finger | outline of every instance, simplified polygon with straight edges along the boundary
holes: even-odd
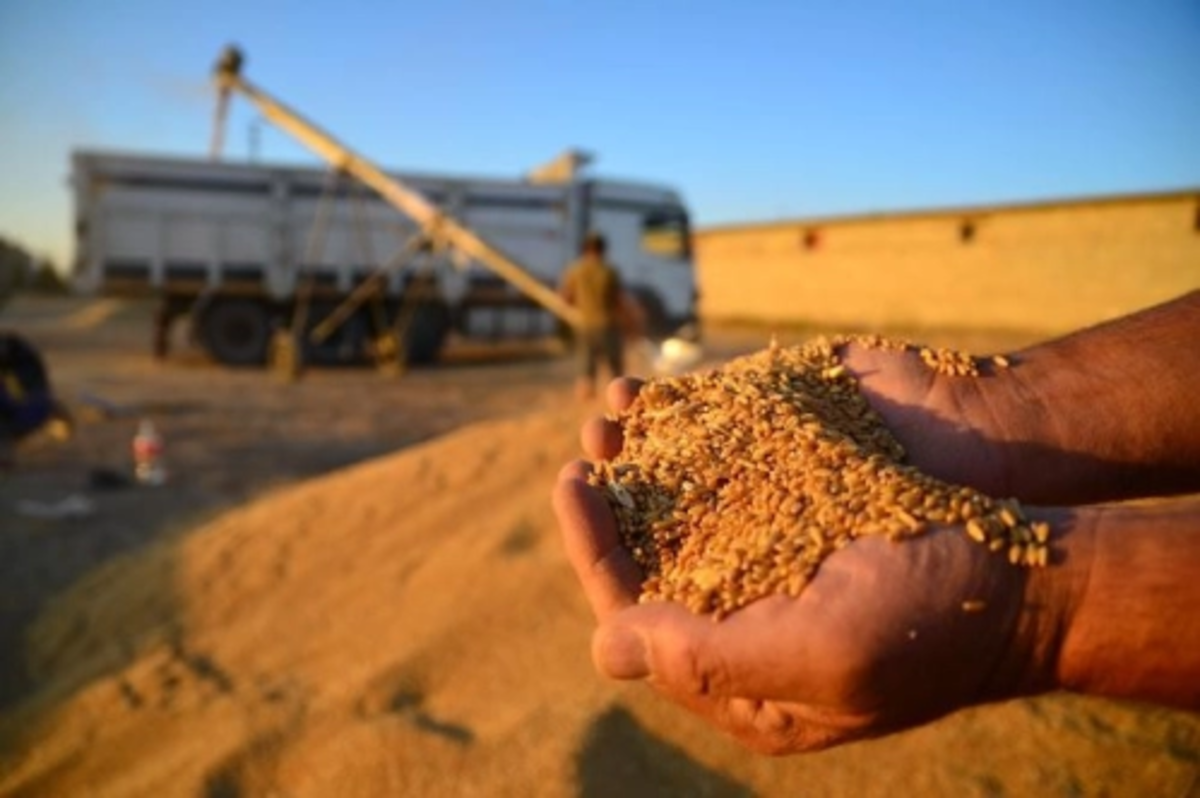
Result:
[[[592,468],[591,464],[584,460],[575,460],[568,463],[560,469],[557,478],[558,482],[568,479],[575,479],[586,482],[588,477],[592,473]]]
[[[626,680],[645,680],[655,689],[679,705],[741,738],[740,729],[734,729],[730,721],[736,719],[735,711],[731,712],[730,704],[743,699],[728,699],[683,688],[676,682],[659,678],[654,672],[648,647],[640,634],[633,627],[611,620],[602,626],[593,634],[592,653],[594,663],[599,671],[610,678]]]
[[[824,671],[829,658],[819,656],[805,632],[806,621],[798,600],[776,597],[759,601],[715,623],[710,616],[696,615],[675,602],[653,602],[632,606],[611,617],[597,630],[593,642],[593,656],[597,670],[613,679],[646,679],[678,699],[729,699],[738,697],[799,700],[821,696],[822,688],[838,675]]]
[[[623,377],[611,381],[606,389],[606,399],[610,407],[617,412],[621,412],[625,410],[631,405],[644,384],[642,380],[631,377]]]
[[[862,719],[851,715],[843,715],[794,701],[765,699],[750,692],[747,696],[731,695],[753,687],[734,678],[724,680],[715,679],[699,661],[686,662],[663,651],[658,640],[647,645],[633,625],[625,625],[630,614],[654,615],[666,623],[685,621],[685,615],[699,621],[698,630],[719,626],[707,618],[697,619],[677,604],[644,605],[619,613],[597,631],[593,638],[593,659],[599,669],[609,677],[643,679],[665,697],[723,730],[747,747],[760,753],[774,755],[820,749],[838,742],[861,736]]]
[[[611,420],[600,418],[593,418],[586,422],[581,431],[581,442],[586,455],[595,460],[610,459],[616,456],[620,451],[623,445],[623,438],[620,426]]]
[[[801,703],[739,698],[712,702],[716,706],[717,722],[736,739],[747,747],[761,754],[775,756],[820,750],[869,736],[871,719],[852,714],[844,714]]]
[[[568,476],[556,484],[553,496],[553,505],[563,536],[566,553],[594,613],[601,622],[613,613],[634,603],[640,589],[641,573],[629,554],[620,543],[613,514],[598,492],[575,476]]]

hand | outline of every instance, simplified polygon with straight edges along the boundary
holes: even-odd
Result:
[[[1200,492],[1200,407],[1194,400],[1194,375],[1200,367],[1200,348],[1193,346],[1200,328],[1200,290],[1164,304],[1024,349],[1010,357],[1011,368],[990,368],[979,378],[943,377],[924,367],[917,355],[847,346],[842,360],[858,376],[864,394],[907,449],[911,463],[948,482],[970,485],[989,495],[1048,505],[1077,505]]]
[[[1036,410],[1029,402],[1009,402],[1008,374],[985,364],[982,377],[969,378],[944,376],[925,365],[917,352],[873,349],[851,343],[842,353],[842,360],[857,377],[864,396],[906,450],[908,462],[928,474],[953,484],[968,485],[990,496],[1046,501],[1052,497],[1037,495],[1037,482],[1023,480],[1018,462],[1024,447],[1020,442],[1028,413]]]
[[[586,484],[587,464],[579,461],[563,468],[553,499],[569,557],[600,624],[593,639],[593,657],[599,672],[616,679],[643,679],[662,694],[729,733],[753,750],[775,754],[812,750],[912,726],[972,703],[1020,694],[1047,679],[1043,648],[1030,639],[1022,613],[1027,573],[1004,564],[957,529],[943,528],[898,544],[879,538],[863,538],[830,556],[799,598],[774,597],[758,601],[717,623],[671,602],[637,603],[642,575],[619,541],[613,516],[600,494]],[[620,432],[614,423],[597,420],[584,427],[584,448],[593,459],[613,457],[621,448]],[[624,379],[609,387],[609,402],[618,410],[629,405],[639,385]]]

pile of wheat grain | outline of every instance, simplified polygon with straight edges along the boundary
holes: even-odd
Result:
[[[883,535],[895,541],[920,534],[932,525],[961,525],[967,535],[1017,565],[1045,566],[1049,529],[1044,523],[1028,521],[1014,500],[995,500],[972,489],[943,483],[906,464],[904,449],[864,398],[836,353],[849,341],[876,348],[903,349],[909,344],[876,336],[820,338],[797,348],[773,346],[710,371],[648,381],[630,407],[614,417],[623,431],[624,447],[617,458],[598,464],[590,480],[603,491],[616,516],[621,538],[645,573],[642,600],[678,600],[696,612],[722,616],[760,598],[775,594],[798,595],[827,556],[863,535]],[[919,349],[923,363],[945,375],[978,376],[978,360],[958,351]],[[1006,367],[1004,358],[995,358],[994,366]]]

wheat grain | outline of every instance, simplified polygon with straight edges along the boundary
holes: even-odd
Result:
[[[1013,565],[1043,566],[1049,527],[1040,522],[1031,525],[1015,500],[998,501],[969,488],[944,483],[905,463],[905,450],[864,397],[837,354],[847,342],[887,350],[916,350],[924,363],[947,377],[978,377],[975,358],[951,350],[920,348],[875,336],[819,338],[799,348],[773,345],[758,353],[730,361],[721,368],[646,382],[631,406],[613,418],[623,431],[623,449],[615,459],[597,464],[590,478],[613,507],[621,539],[645,574],[641,600],[672,600],[719,618],[769,594],[799,595],[825,559],[863,535],[881,535],[900,542],[942,524],[962,524],[965,536],[996,554],[1006,550]]]

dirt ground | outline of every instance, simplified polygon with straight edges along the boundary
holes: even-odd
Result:
[[[386,378],[367,368],[315,369],[297,384],[288,385],[264,371],[223,369],[188,346],[182,324],[174,331],[172,356],[162,364],[149,357],[151,305],[129,301],[22,298],[0,311],[0,324],[28,336],[46,356],[56,390],[78,420],[78,435],[64,446],[43,436],[24,444],[18,456],[20,468],[0,481],[0,514],[5,532],[0,538],[0,709],[21,696],[30,686],[18,657],[21,631],[46,600],[106,559],[192,527],[215,514],[278,487],[409,446],[479,420],[550,407],[569,401],[570,365],[550,346],[454,347],[446,368],[415,370],[401,378]],[[165,440],[169,483],[158,489],[96,487],[109,474],[125,480],[132,476],[131,442],[141,418],[152,419]],[[49,520],[17,512],[22,501],[52,506],[73,496],[84,496],[96,510],[87,517]]]
[[[548,795],[552,796],[769,795],[1186,796],[1200,794],[1200,717],[1155,708],[1057,695],[970,710],[919,730],[820,754],[776,760],[751,756],[642,689],[602,682],[588,660],[589,615],[561,553],[546,497],[558,465],[576,454],[577,424],[600,406],[580,407],[571,399],[571,363],[552,346],[454,347],[443,365],[390,380],[367,369],[322,369],[289,386],[263,372],[224,370],[185,350],[160,365],[148,359],[148,307],[100,300],[20,300],[0,312],[0,324],[22,331],[44,349],[57,387],[80,421],[76,439],[64,444],[38,438],[20,450],[17,469],[0,480],[0,796],[205,796]],[[140,418],[152,417],[165,437],[170,480],[158,489],[128,485],[130,440]],[[927,333],[925,340],[987,351],[1025,343],[1028,335]],[[710,353],[718,359],[765,343],[763,330],[722,330],[709,337]],[[74,495],[80,517],[38,517]]]

